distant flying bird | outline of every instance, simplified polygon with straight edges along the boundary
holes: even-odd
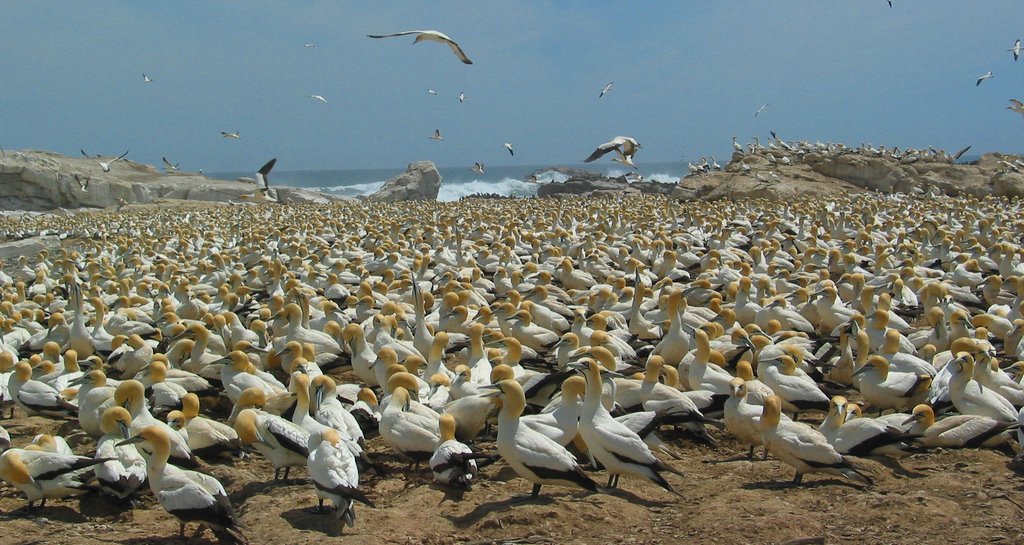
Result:
[[[92,156],[88,154],[83,150],[85,149],[80,149],[81,154],[85,157],[88,158],[92,158]],[[100,157],[100,155],[96,155],[96,157]]]
[[[505,142],[507,143],[504,143],[504,147],[509,151],[510,155],[514,156],[513,145],[510,143]]]
[[[540,183],[538,177],[534,174],[530,174],[526,180],[525,181],[529,183],[539,184]]]
[[[892,8],[892,2],[891,0],[887,0],[889,7]]]
[[[478,173],[483,174],[484,172],[484,165],[483,163],[475,162],[472,168],[472,170]]]
[[[427,93],[431,95],[437,95],[437,93],[434,89],[428,88]]]
[[[1015,61],[1017,61],[1022,51],[1021,40],[1017,39],[1014,44],[1013,48],[1007,50],[1012,53]]]
[[[308,43],[304,44],[305,49],[306,48],[312,48],[316,47],[316,44],[314,43]]]
[[[465,94],[464,92],[460,92],[459,96],[458,94],[458,99],[460,103],[463,103],[465,99]]]
[[[603,97],[606,93],[610,91],[612,87],[614,82],[610,82],[604,86],[599,95],[599,98]]]
[[[992,71],[988,71],[987,73],[981,76],[979,76],[976,82],[976,86],[978,86],[984,81],[993,77]]]
[[[771,130],[769,131],[773,139],[778,139],[777,135],[776,134],[773,130]]]
[[[323,96],[319,95],[308,95],[308,98],[316,100],[321,102],[325,104],[328,104],[328,102]]]
[[[226,132],[222,131],[221,133],[224,138],[240,139],[240,134],[238,131],[232,132]]]
[[[110,172],[110,166],[114,163],[124,158],[128,153],[127,149],[123,154],[112,160],[108,162],[98,161],[99,165],[100,165],[103,172]]]
[[[1024,115],[1024,103],[1019,100],[1015,99],[1009,99],[1012,104],[1006,108],[1012,110],[1023,115]]]
[[[618,155],[615,160],[631,166],[635,169],[632,159],[638,149],[642,147],[634,138],[625,136],[617,136],[612,140],[598,146],[583,162],[587,163],[592,162],[606,154],[614,150]]]
[[[465,64],[473,64],[472,62],[457,43],[445,34],[435,30],[413,30],[411,31],[406,31],[393,34],[379,35],[368,35],[368,37],[377,39],[402,36],[415,34],[414,44],[424,40],[428,41],[432,41],[448,45],[456,56]]]
[[[434,140],[441,141],[443,140],[443,138],[439,130],[440,129],[435,129],[434,134],[430,137],[429,138]]]
[[[169,171],[176,171],[179,169],[178,164],[173,164],[169,162],[166,158],[167,157],[162,157],[162,160],[166,170]]]
[[[760,107],[755,113],[755,117],[756,117],[761,113],[767,109],[769,105],[770,104],[766,103]]]
[[[143,83],[151,83],[153,80],[144,73],[143,74]]]

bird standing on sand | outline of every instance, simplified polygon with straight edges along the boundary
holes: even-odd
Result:
[[[984,81],[993,77],[993,75],[992,71],[988,71],[986,74],[979,76],[976,82],[976,86],[978,86]]]
[[[328,102],[323,96],[319,95],[308,95],[308,98],[319,101],[325,104],[328,104]]]
[[[599,95],[599,98],[603,97],[606,93],[610,91],[612,87],[614,82],[610,82],[604,86]]]
[[[513,145],[510,143],[506,142],[505,144],[504,142],[504,147],[509,151],[510,155],[514,156]]]
[[[474,64],[463,51],[459,44],[446,35],[436,30],[411,30],[392,34],[380,35],[367,35],[368,37],[377,39],[402,36],[415,34],[414,44],[423,41],[432,41],[448,45],[460,61],[466,64]]]
[[[110,172],[110,166],[114,163],[124,158],[128,153],[128,149],[123,154],[108,162],[98,161],[99,164],[103,172]]]
[[[179,468],[169,464],[170,444],[169,434],[166,430],[153,426],[147,426],[135,436],[116,445],[121,446],[136,443],[144,443],[152,452],[147,461],[147,474],[151,490],[162,507],[180,522],[180,536],[184,537],[185,525],[189,522],[196,522],[211,529],[221,543],[244,544],[249,543],[241,532],[238,521],[224,488],[218,480],[206,474]]]
[[[1022,51],[1021,40],[1017,39],[1014,44],[1012,48],[1008,50],[1012,53],[1015,61],[1017,61]]]
[[[435,129],[434,134],[428,138],[431,138],[429,139],[440,141],[444,140],[439,130],[440,129]]]
[[[240,133],[237,131],[232,132],[228,132],[222,131],[221,133],[224,138],[240,139]]]

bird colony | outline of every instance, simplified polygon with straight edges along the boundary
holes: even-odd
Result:
[[[934,449],[999,449],[1012,464],[1024,391],[1019,378],[1024,358],[1024,252],[1019,201],[864,194],[823,200],[680,203],[657,197],[434,202],[150,208],[0,220],[8,239],[63,232],[62,249],[10,261],[2,277],[0,372],[5,417],[33,416],[68,424],[65,436],[1,434],[0,478],[27,501],[26,512],[43,515],[66,497],[87,494],[128,511],[141,500],[181,523],[210,530],[221,543],[248,542],[235,508],[288,483],[303,482],[330,529],[357,526],[357,513],[389,500],[380,483],[415,478],[469,496],[498,469],[533,490],[509,504],[611,495],[640,502],[657,487],[681,495],[694,475],[676,468],[699,447],[756,461],[751,480],[852,486],[868,492],[886,467],[866,461],[934,456]],[[274,471],[267,483],[229,483],[243,491],[229,495],[215,473],[242,461]]]

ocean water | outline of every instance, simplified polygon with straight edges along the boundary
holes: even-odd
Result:
[[[538,172],[537,177],[540,184],[564,181],[568,177],[563,174],[551,171],[552,166],[536,165],[485,167],[484,173],[476,173],[470,166],[438,167],[442,182],[438,197],[439,201],[452,201],[473,194],[496,194],[506,196],[536,196],[538,184],[525,181],[531,173]],[[393,169],[301,170],[274,170],[269,178],[271,186],[303,187],[343,196],[353,197],[371,194],[380,188],[386,181],[403,173],[406,168],[400,167]],[[642,163],[637,165],[644,180],[666,183],[675,183],[687,172],[686,163]],[[629,171],[616,164],[570,164],[561,166],[586,170],[612,177],[621,176]],[[220,172],[206,174],[210,177],[225,180],[256,176],[251,172]]]

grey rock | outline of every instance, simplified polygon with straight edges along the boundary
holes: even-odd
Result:
[[[52,250],[61,246],[60,240],[58,236],[49,235],[29,238],[0,244],[0,261],[5,261],[23,256],[34,257],[44,250]]]
[[[395,202],[413,200],[436,200],[440,187],[442,179],[434,164],[429,161],[418,161],[410,164],[404,173],[388,181],[377,191],[366,198],[374,202]]]

